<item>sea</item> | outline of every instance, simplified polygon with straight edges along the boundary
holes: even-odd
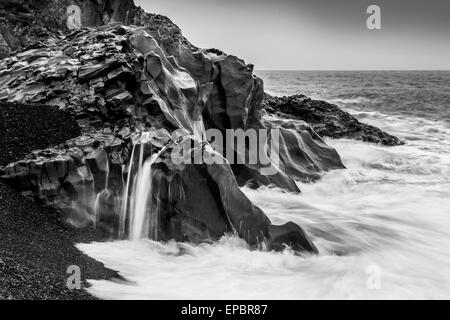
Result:
[[[266,93],[278,96],[301,94],[336,104],[362,121],[380,128],[405,140],[405,146],[388,147],[345,139],[340,140],[326,139],[327,143],[338,150],[347,169],[324,173],[320,181],[310,184],[298,183],[303,194],[295,195],[272,189],[264,188],[257,190],[242,188],[250,199],[264,210],[276,225],[292,220],[302,226],[312,238],[321,253],[316,256],[299,256],[288,250],[280,253],[249,250],[245,242],[232,235],[224,236],[218,243],[198,245],[178,243],[159,243],[147,240],[78,244],[80,250],[120,273],[128,281],[89,280],[91,294],[104,299],[239,299],[450,299],[450,71],[255,71],[264,80]]]

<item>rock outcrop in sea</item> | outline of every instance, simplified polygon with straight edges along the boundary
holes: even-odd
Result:
[[[320,136],[338,139],[350,139],[379,144],[387,146],[396,146],[404,144],[400,139],[385,132],[373,126],[362,123],[352,115],[336,106],[325,101],[313,100],[303,95],[298,95],[283,97],[274,97],[266,94],[263,103],[263,107],[268,113],[283,119],[297,119],[307,122]]]
[[[295,181],[315,181],[325,171],[344,168],[337,152],[325,143],[315,129],[320,129],[319,124],[306,118],[265,117],[263,82],[253,74],[253,66],[236,57],[214,49],[199,49],[182,36],[181,30],[166,17],[145,13],[131,1],[46,1],[8,0],[1,3],[0,53],[4,59],[0,61],[0,102],[19,108],[23,105],[35,104],[57,106],[75,119],[83,134],[60,145],[34,151],[21,161],[6,165],[0,170],[3,178],[20,190],[58,208],[64,221],[81,228],[93,225],[108,230],[114,238],[143,238],[198,242],[217,239],[226,233],[233,232],[253,246],[281,250],[287,245],[300,252],[318,252],[302,228],[292,223],[275,227],[262,210],[252,203],[238,187],[246,185],[257,187],[264,185],[279,187],[289,192],[300,192]],[[266,145],[271,144],[271,129],[279,129],[278,163],[230,164],[221,157],[231,147],[224,145],[220,154],[205,133],[209,128],[225,134],[227,129],[268,131]],[[173,156],[181,145],[188,146],[188,156],[194,158],[196,154],[223,160],[221,164],[202,161],[191,164],[175,163]],[[249,155],[251,146],[246,145],[244,154],[232,150],[237,158]],[[263,173],[268,166],[276,170],[269,175]]]

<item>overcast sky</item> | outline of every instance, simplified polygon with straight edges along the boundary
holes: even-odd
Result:
[[[381,69],[385,70],[402,69],[450,69],[450,0],[277,0],[135,0],[136,4],[142,6],[146,11],[166,15],[182,28],[184,35],[195,45],[205,48],[218,48],[230,54],[236,55],[255,65],[258,70],[364,70]],[[366,10],[371,3],[381,6],[382,30],[368,30],[366,26],[367,15]]]

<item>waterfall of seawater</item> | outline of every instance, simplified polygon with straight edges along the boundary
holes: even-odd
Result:
[[[158,154],[154,154],[152,157],[145,161],[138,173],[135,180],[135,184],[132,193],[130,209],[132,209],[129,214],[130,220],[129,238],[134,241],[149,238],[155,239],[156,234],[149,234],[149,230],[157,230],[157,226],[149,224],[151,223],[155,224],[158,219],[151,219],[146,212],[150,211],[150,215],[157,215],[157,212],[152,212],[153,207],[152,204],[152,166],[155,162],[157,160]]]
[[[149,239],[158,240],[158,206],[153,201],[152,191],[153,179],[153,173],[152,166],[162,154],[165,150],[164,148],[159,152],[154,154],[145,160],[144,155],[145,143],[148,142],[149,136],[145,134],[134,144],[128,167],[128,174],[123,192],[121,209],[119,215],[119,239],[124,239],[128,235],[129,240],[137,241],[143,239]],[[139,149],[139,159],[137,165],[134,160],[137,148]],[[132,170],[137,166],[136,173]]]
[[[109,177],[110,173],[109,160],[108,154],[103,150],[105,154],[105,178],[104,189],[100,192],[97,194],[96,199],[94,205],[94,215],[93,219],[94,227],[95,228],[99,219],[100,219],[101,211],[101,200],[102,198],[106,198],[110,196],[109,185]]]
[[[120,213],[119,230],[119,239],[123,239],[125,236],[125,228],[128,209],[128,200],[131,178],[132,175],[133,161],[136,148],[135,144],[132,149],[131,157],[130,158],[130,162],[128,166],[128,171],[126,183],[123,193],[122,198],[122,204]]]

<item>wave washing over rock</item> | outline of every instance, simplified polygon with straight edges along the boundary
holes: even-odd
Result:
[[[317,249],[302,228],[291,222],[279,226],[273,224],[262,210],[250,201],[240,188],[245,185],[259,186],[275,186],[288,192],[299,193],[296,181],[309,182],[319,179],[325,171],[344,168],[337,151],[325,143],[316,131],[321,121],[335,122],[322,114],[308,125],[309,117],[292,119],[265,116],[263,81],[253,74],[253,67],[240,59],[215,49],[199,49],[182,36],[181,30],[166,17],[146,13],[129,1],[2,1],[0,8],[2,13],[0,45],[3,58],[0,62],[0,101],[20,108],[22,104],[43,104],[56,106],[73,116],[82,129],[82,135],[61,145],[32,152],[24,160],[2,167],[2,177],[23,192],[30,192],[41,201],[59,208],[65,221],[78,228],[93,226],[108,230],[114,239],[135,239],[172,240],[198,243],[208,240],[216,240],[228,233],[235,233],[252,247],[281,250],[287,245],[299,252],[318,253]],[[228,129],[278,129],[280,133],[280,163],[274,176],[262,175],[263,165],[196,164],[192,165],[175,165],[170,156],[179,143],[185,141],[200,142],[199,146],[191,148],[191,155],[200,152],[218,156],[205,138],[205,130],[212,128],[224,131]],[[364,140],[398,145],[399,140],[372,128],[363,135]],[[349,121],[321,130],[321,136],[328,130],[341,130]],[[351,126],[364,126],[358,122],[352,122]]]
[[[320,252],[318,256],[300,258],[291,251],[277,252],[250,251],[243,240],[228,236],[213,244],[193,245],[173,242],[159,243],[153,241],[94,243],[76,245],[79,249],[121,273],[133,284],[114,281],[89,281],[93,286],[87,290],[100,298],[121,299],[265,299],[447,299],[450,291],[450,279],[447,271],[450,265],[450,218],[447,211],[450,206],[450,129],[448,121],[437,121],[415,116],[412,109],[408,116],[395,114],[404,96],[400,95],[390,106],[382,105],[393,113],[373,111],[369,108],[357,111],[346,106],[345,110],[359,119],[393,133],[405,141],[404,145],[391,147],[347,139],[326,139],[327,143],[337,148],[347,169],[328,172],[317,183],[298,183],[303,192],[301,196],[266,187],[255,190],[244,188],[245,194],[257,205],[263,208],[273,222],[279,224],[292,221],[305,227]],[[368,282],[374,271],[379,271],[379,289],[369,287]],[[437,96],[434,113],[448,112]],[[270,82],[265,75],[266,86],[270,89],[281,82]],[[340,81],[338,85],[347,88],[349,83]],[[365,80],[370,83],[374,77],[370,73]],[[424,86],[421,78],[413,86]],[[398,81],[386,81],[395,86]],[[276,95],[285,92],[272,90]],[[298,92],[303,86],[296,86]]]

